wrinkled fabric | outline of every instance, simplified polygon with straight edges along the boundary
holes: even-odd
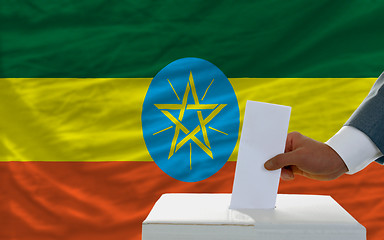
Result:
[[[362,5],[360,1],[328,1],[324,0],[313,2],[302,0],[284,1],[280,0],[242,1],[208,1],[202,0],[190,1],[115,1],[97,0],[75,1],[57,1],[31,0],[17,1],[3,0],[0,9],[0,77],[154,77],[157,72],[169,63],[182,57],[197,57],[205,59],[216,65],[229,77],[376,77],[383,71],[384,47],[382,43],[384,36],[382,16],[384,9],[384,3],[380,1],[372,1]]]
[[[129,239],[140,240],[141,224],[157,199],[162,193],[177,192],[231,192],[237,155],[236,147],[229,161],[219,172],[206,180],[195,183],[180,182],[163,173],[150,158],[142,136],[140,119],[142,102],[151,79],[26,79],[0,79],[0,130],[0,199],[3,203],[0,208],[0,239]],[[246,99],[293,106],[289,131],[299,131],[320,141],[325,141],[340,128],[364,98],[376,78],[351,78],[339,79],[317,78],[298,79],[288,78],[229,78],[238,99],[242,120]],[[337,181],[319,182],[299,178],[292,182],[282,182],[279,191],[283,193],[298,193],[331,195],[362,224],[367,228],[369,239],[380,239],[382,232],[383,207],[380,203],[383,191],[382,168],[377,164],[371,164],[368,168],[352,176],[344,176]]]
[[[0,14],[0,239],[36,239],[40,240],[67,239],[81,240],[96,239],[128,239],[139,240],[141,236],[141,223],[162,193],[173,192],[231,192],[237,149],[236,147],[229,162],[216,174],[204,181],[195,183],[185,183],[174,180],[161,171],[151,159],[142,137],[140,117],[143,99],[152,77],[170,62],[183,57],[198,57],[212,62],[229,78],[237,96],[242,120],[246,99],[292,106],[290,131],[298,131],[320,141],[325,141],[338,131],[368,93],[376,77],[383,71],[384,47],[382,40],[384,36],[382,16],[384,4],[378,1],[363,5],[358,1],[321,1],[311,2],[300,0],[288,1],[202,1],[116,1],[96,0],[80,1],[6,0],[1,3]],[[332,182],[319,182],[299,178],[292,182],[281,182],[280,193],[328,194],[334,198],[361,223],[367,228],[368,239],[377,240],[382,239],[383,213],[383,168],[374,163],[356,175],[343,177]]]
[[[145,95],[151,80],[150,78],[95,78],[9,78],[0,80],[0,152],[0,161],[152,161],[144,142],[141,126],[141,111]],[[320,141],[326,141],[338,130],[363,100],[375,80],[373,78],[229,78],[237,97],[240,110],[240,119],[242,123],[246,100],[251,100],[285,105],[293,107],[289,131],[299,131]],[[238,145],[229,159],[236,160]]]
[[[0,209],[1,217],[0,239],[51,240],[71,239],[80,240],[93,239],[97,240],[108,239],[124,239],[141,240],[141,223],[146,218],[157,199],[164,193],[231,193],[235,169],[235,162],[228,162],[218,173],[203,181],[195,183],[185,183],[171,178],[163,172],[152,162],[59,162],[10,162],[0,164],[1,193],[0,198],[2,204]],[[384,222],[383,213],[384,206],[381,202],[384,193],[382,167],[378,163],[373,163],[364,170],[352,176],[345,175],[334,181],[324,182],[297,177],[294,181],[280,183],[279,193],[316,194],[331,196],[358,221],[367,228],[367,239],[379,240],[384,233],[383,226]]]

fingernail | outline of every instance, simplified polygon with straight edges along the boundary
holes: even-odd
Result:
[[[282,171],[281,174],[281,178],[286,181],[293,180],[295,177],[291,171]]]
[[[293,180],[294,178],[294,176],[292,172],[284,171],[282,171],[281,174],[281,178],[286,181]]]
[[[264,164],[265,169],[269,170],[272,169],[273,165],[273,164],[270,160],[268,161]]]
[[[282,171],[281,174],[281,178],[284,180],[288,180],[289,178],[288,174],[284,171]]]

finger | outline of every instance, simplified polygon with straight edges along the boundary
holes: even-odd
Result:
[[[294,176],[299,175],[303,176],[310,179],[320,180],[322,181],[326,180],[330,180],[328,176],[329,175],[319,175],[313,174],[306,172],[303,171],[295,166],[291,166],[292,171],[294,175]]]
[[[297,161],[298,158],[302,158],[299,155],[298,151],[293,151],[291,152],[280,154],[274,157],[267,161],[264,165],[265,169],[270,170],[276,170],[283,167],[291,165],[296,165]]]
[[[286,167],[288,168],[282,168],[281,175],[281,179],[287,181],[289,181],[294,179],[294,175],[291,169],[292,168]]]
[[[285,149],[285,153],[292,151],[295,149],[294,146],[295,145],[294,143],[298,141],[303,135],[301,133],[297,132],[289,132],[286,139]]]
[[[293,150],[292,141],[293,137],[292,136],[293,134],[292,133],[288,133],[286,140],[284,153],[285,153],[289,152]]]
[[[305,176],[305,172],[300,169],[296,166],[291,166],[291,169],[294,175],[298,175]]]

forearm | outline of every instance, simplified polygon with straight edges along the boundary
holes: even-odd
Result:
[[[350,126],[344,126],[333,137],[326,142],[332,149],[336,151],[341,158],[342,158],[348,169],[348,174],[353,174],[363,169],[369,164],[375,160],[383,156],[383,154],[366,134],[355,128]]]
[[[351,126],[361,131],[367,135],[383,154],[384,150],[384,73],[382,73],[372,88],[370,92],[366,98],[358,108],[352,115],[345,125],[347,126]]]

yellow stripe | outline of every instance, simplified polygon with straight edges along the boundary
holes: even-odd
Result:
[[[0,84],[0,161],[152,161],[144,142],[141,127],[141,110],[146,92],[152,78],[79,78],[46,78],[42,79],[32,78],[2,78]],[[229,78],[236,93],[240,109],[240,119],[242,119],[246,100],[252,100],[292,106],[292,112],[289,131],[299,131],[320,141],[325,141],[341,128],[343,124],[366,96],[376,78]],[[236,160],[237,156],[237,146],[229,159]]]

